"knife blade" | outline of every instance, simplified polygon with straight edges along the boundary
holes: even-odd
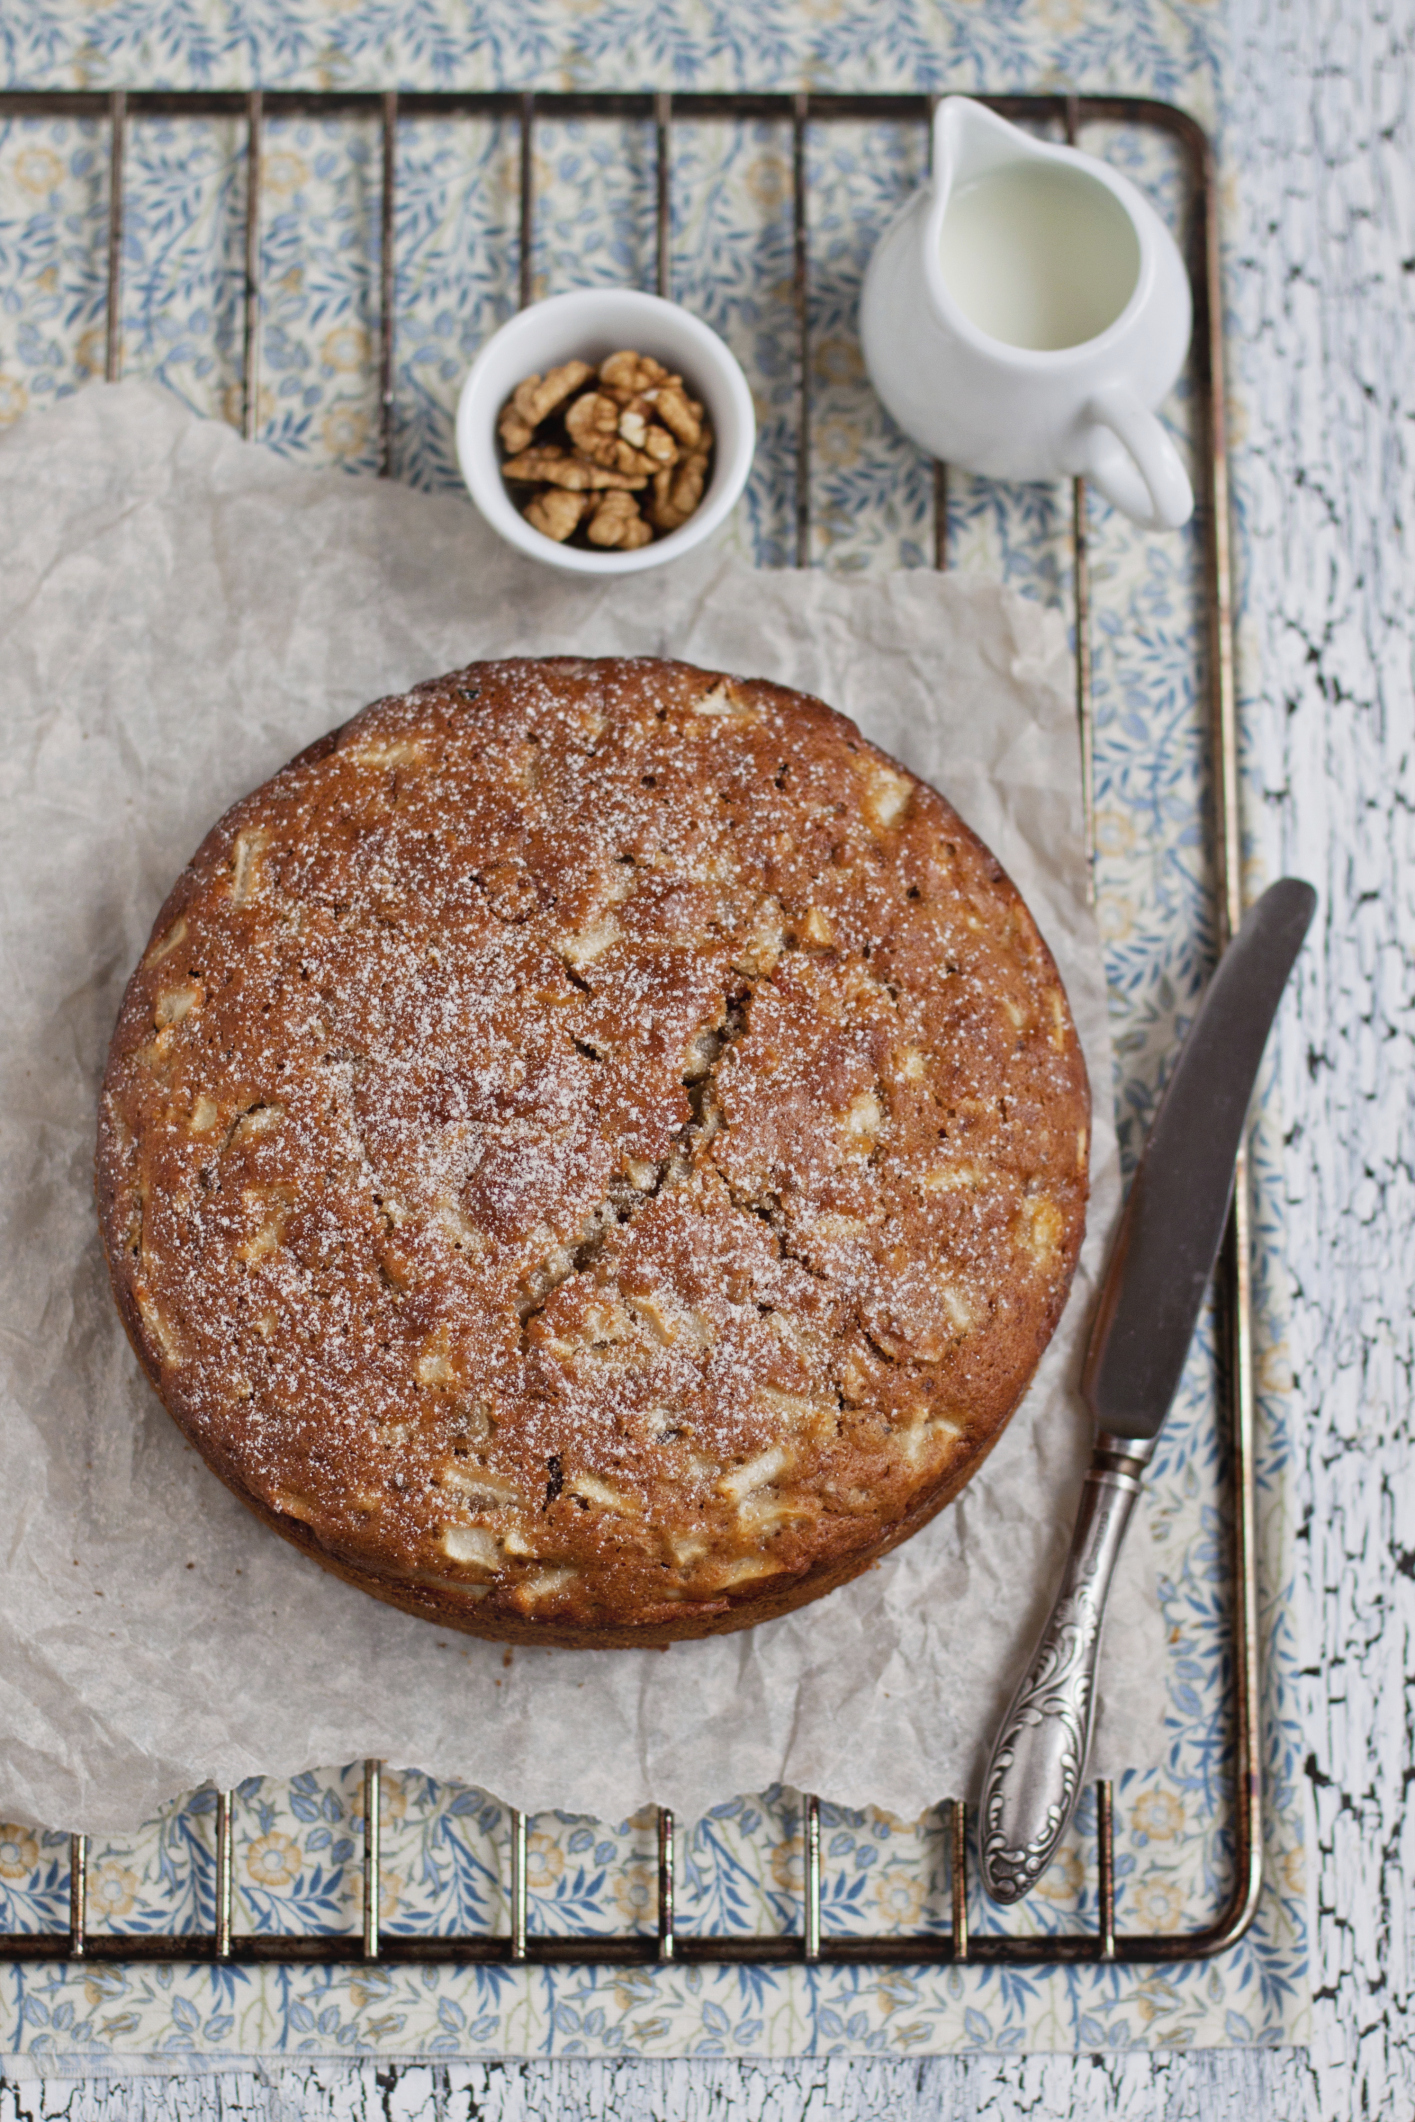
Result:
[[[1317,895],[1304,881],[1285,878],[1268,889],[1250,910],[1212,977],[1165,1089],[1117,1229],[1087,1350],[1080,1389],[1097,1422],[1096,1443],[1057,1600],[996,1740],[985,1781],[980,1834],[983,1881],[991,1898],[1006,1905],[1024,1898],[1049,1865],[1078,1800],[1094,1716],[1095,1668],[1110,1580],[1156,1439],[1174,1398],[1229,1215],[1237,1154],[1266,1040],[1315,908]]]
[[[1315,892],[1296,879],[1274,884],[1253,906],[1210,981],[1156,1114],[1119,1225],[1085,1359],[1080,1388],[1102,1431],[1126,1439],[1154,1439],[1172,1403],[1227,1221],[1235,1164],[1253,1086],[1273,1018],[1315,909]]]

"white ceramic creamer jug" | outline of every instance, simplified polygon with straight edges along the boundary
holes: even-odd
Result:
[[[910,437],[949,465],[993,477],[1025,481],[1083,474],[1118,508],[1146,528],[1178,528],[1192,514],[1193,494],[1183,464],[1154,410],[1173,385],[1187,352],[1192,319],[1189,283],[1177,246],[1138,188],[1105,162],[1073,149],[1038,141],[969,98],[948,97],[935,113],[932,180],[906,204],[879,242],[867,271],[861,303],[861,336],[870,378],[887,409]]]

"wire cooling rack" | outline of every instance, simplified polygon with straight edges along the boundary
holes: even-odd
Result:
[[[508,1927],[482,1935],[404,1935],[379,1922],[381,1763],[364,1763],[362,1930],[334,1935],[235,1931],[233,1792],[216,1795],[214,1929],[125,1932],[89,1926],[87,1837],[70,1837],[68,1928],[0,1932],[0,1960],[506,1964],[767,1963],[929,1965],[1177,1962],[1217,1953],[1237,1942],[1253,1919],[1262,1882],[1250,1213],[1243,1156],[1218,1281],[1221,1357],[1212,1414],[1225,1461],[1230,1503],[1226,1582],[1230,1689],[1217,1714],[1229,1735],[1231,1877],[1226,1900],[1193,1927],[1154,1934],[1117,1932],[1113,1789],[1096,1784],[1095,1929],[1063,1934],[1017,1934],[969,1927],[969,1807],[957,1799],[943,1806],[951,1918],[949,1929],[913,1935],[829,1935],[825,1929],[820,1801],[803,1798],[800,1929],[761,1936],[687,1934],[675,1923],[675,1823],[667,1810],[657,1812],[656,1929],[645,1933],[546,1936],[528,1931],[527,1816],[509,1811]],[[928,128],[937,98],[905,95],[270,91],[25,92],[0,90],[0,119],[70,117],[108,124],[105,376],[121,377],[126,143],[134,119],[227,119],[246,129],[240,423],[248,439],[257,436],[262,328],[262,175],[265,126],[274,118],[372,116],[380,132],[378,455],[383,476],[394,472],[398,140],[400,126],[457,116],[508,122],[518,130],[517,259],[521,304],[533,299],[537,122],[605,117],[651,124],[656,290],[671,296],[676,122],[712,120],[757,121],[790,128],[792,275],[765,295],[789,305],[794,357],[794,552],[798,566],[812,562],[811,205],[807,129],[853,122]],[[1189,374],[1196,426],[1203,617],[1198,683],[1205,702],[1210,802],[1204,818],[1215,933],[1221,946],[1241,919],[1238,795],[1220,290],[1213,155],[1202,128],[1178,108],[1144,98],[1017,95],[980,98],[1007,118],[1076,136],[1084,124],[1117,123],[1163,136],[1183,162],[1195,327]],[[1088,852],[1094,854],[1090,560],[1085,482],[1074,480],[1070,502],[1076,703],[1081,740]],[[933,467],[933,563],[949,566],[949,473],[942,462]]]

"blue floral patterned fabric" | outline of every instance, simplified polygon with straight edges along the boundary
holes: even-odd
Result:
[[[0,2050],[45,2053],[783,2054],[1282,2042],[1302,2037],[1306,2007],[1303,1829],[1288,1608],[1293,1569],[1275,1115],[1263,1111],[1258,1131],[1258,1314],[1267,1884],[1253,1933],[1221,1961],[1142,1969],[294,1969],[62,1964],[0,1970]],[[1166,97],[1213,125],[1221,106],[1222,36],[1214,7],[1154,0],[763,0],[752,8],[673,1],[258,0],[246,6],[27,0],[0,18],[0,67],[25,86],[704,87],[1114,90]],[[1197,540],[1144,536],[1093,501],[1097,882],[1111,993],[1122,1147],[1134,1159],[1164,1067],[1210,962]],[[1224,1515],[1211,1331],[1205,1326],[1160,1449],[1151,1506],[1168,1632],[1166,1761],[1116,1790],[1120,1928],[1197,1928],[1225,1899],[1230,1859]],[[363,476],[376,470],[380,143],[371,119],[271,119],[264,157],[257,433],[276,450]],[[809,127],[812,564],[872,570],[932,563],[933,471],[880,412],[863,377],[854,319],[861,274],[881,226],[926,168],[921,126],[817,123]],[[517,302],[517,133],[498,120],[406,119],[397,143],[395,473],[426,489],[456,486],[451,413],[468,360]],[[729,337],[757,398],[762,446],[736,536],[762,566],[795,560],[795,369],[790,132],[776,123],[684,122],[674,129],[672,291]],[[159,377],[197,410],[238,420],[242,399],[244,130],[223,120],[139,119],[128,135],[121,325],[124,372]],[[101,122],[47,115],[0,124],[0,424],[102,372],[105,340],[107,131]],[[535,132],[534,292],[604,281],[653,285],[653,129],[635,120],[544,121]],[[243,1788],[236,1799],[237,1929],[358,1931],[363,1843],[360,1775],[337,1769]],[[386,1777],[379,1895],[389,1933],[505,1928],[508,1818],[493,1798],[407,1774]],[[679,1926],[726,1933],[800,1928],[801,1799],[780,1790],[722,1805],[679,1840]],[[656,1881],[653,1819],[608,1824],[550,1814],[530,1823],[531,1930],[653,1932]],[[827,1933],[947,1929],[948,1885],[941,1824],[823,1810]],[[120,1932],[212,1927],[214,1794],[205,1791],[91,1853],[91,1923]],[[1065,607],[1070,597],[1069,491],[951,479],[949,557]],[[66,1925],[67,1837],[0,1825],[0,1919],[9,1929]],[[1013,1925],[1047,1932],[1094,1926],[1094,1801],[1088,1799],[1058,1862]],[[1179,226],[1185,210],[1181,172],[1154,133],[1097,125],[1082,144],[1123,164]],[[1182,384],[1165,411],[1183,447],[1190,405]],[[1006,1927],[976,1898],[974,1928]]]

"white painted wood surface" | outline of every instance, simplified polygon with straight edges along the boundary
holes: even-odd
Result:
[[[1415,1763],[1406,1690],[1415,1628],[1415,1469],[1411,1430],[1415,1197],[1415,569],[1406,524],[1415,511],[1410,468],[1415,382],[1415,0],[1234,0],[1226,207],[1238,415],[1236,472],[1249,535],[1242,654],[1254,853],[1267,877],[1289,868],[1318,884],[1324,903],[1279,1055],[1290,1142],[1289,1256],[1295,1285],[1292,1355],[1303,1414],[1306,1581],[1301,1619],[1316,1826],[1315,2038],[1311,2052],[722,2064],[317,2065],[201,2077],[0,2082],[0,2122],[338,2117],[361,2122],[558,2122],[610,2116],[629,2122],[922,2122],[922,2118],[1156,2122],[1326,2122],[1415,2116],[1408,1937],[1415,1826],[1407,1822],[1406,1787]]]
[[[212,2078],[28,2083],[0,2085],[0,2122],[245,2122],[1024,2122],[1269,2122],[1336,2122],[1358,2112],[1376,2122],[1407,2122],[1410,2101],[1354,2109],[1355,2082],[1348,2072],[1316,2072],[1298,2051],[1065,2057],[804,2060],[796,2063],[605,2062],[341,2067],[334,2063],[295,2069],[224,2073]]]

